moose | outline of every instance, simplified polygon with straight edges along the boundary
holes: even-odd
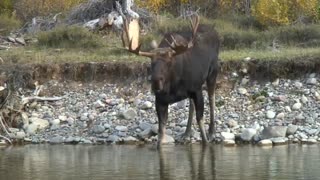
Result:
[[[164,138],[165,128],[168,118],[168,106],[179,101],[189,98],[190,103],[189,110],[189,117],[187,127],[183,137],[190,137],[193,114],[195,108],[196,114],[196,118],[200,131],[203,145],[214,139],[215,131],[214,113],[215,105],[215,91],[216,81],[219,70],[219,64],[218,57],[220,44],[218,34],[212,27],[209,31],[204,25],[199,27],[199,15],[190,16],[191,32],[185,32],[169,33],[165,34],[159,45],[150,51],[140,51],[141,45],[139,42],[139,23],[137,19],[125,17],[122,39],[123,46],[130,52],[140,56],[144,56],[151,59],[151,84],[152,90],[155,96],[155,106],[159,124],[158,141],[158,145],[162,145]],[[203,118],[204,110],[204,99],[202,91],[204,83],[206,83],[209,100],[210,114],[209,133],[207,137]]]

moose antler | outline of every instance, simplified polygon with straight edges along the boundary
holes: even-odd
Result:
[[[130,52],[134,53],[134,54],[148,57],[152,57],[157,54],[156,53],[150,52],[144,52],[140,51],[141,45],[140,43],[139,45],[139,24],[137,19],[135,19],[131,18],[129,23],[128,20],[124,15],[123,21],[124,20],[123,28],[122,41],[124,47]]]
[[[196,14],[195,14],[190,17],[190,21],[192,32],[192,37],[190,41],[188,42],[185,38],[178,34],[171,34],[171,36],[172,42],[170,43],[168,39],[165,39],[166,41],[169,45],[171,49],[172,49],[178,54],[185,52],[185,51],[194,46],[194,42],[196,38],[196,35],[199,24],[199,16]]]

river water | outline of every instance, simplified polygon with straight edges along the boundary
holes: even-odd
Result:
[[[221,145],[209,145],[207,148],[200,145],[185,145],[165,146],[158,151],[153,145],[138,146],[127,145],[32,145],[9,147],[0,147],[0,180],[93,180],[128,180],[132,179],[137,180],[147,179],[176,180],[196,179],[203,180],[226,179],[244,179],[249,180],[272,179],[308,179],[312,180],[320,178],[320,145],[300,145],[295,144],[287,146],[261,147],[248,145],[235,147],[225,147]]]

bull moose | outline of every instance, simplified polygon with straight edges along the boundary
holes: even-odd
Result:
[[[163,144],[166,123],[168,118],[168,106],[173,103],[189,98],[190,102],[189,113],[189,118],[187,128],[184,137],[188,137],[191,133],[192,118],[195,108],[196,112],[196,119],[200,130],[202,141],[204,144],[214,139],[215,129],[214,115],[215,103],[215,91],[216,81],[219,69],[218,57],[220,44],[218,34],[213,28],[209,30],[203,26],[199,25],[199,16],[195,15],[190,17],[192,32],[170,33],[165,34],[159,46],[150,51],[141,51],[139,41],[139,24],[137,19],[129,18],[124,17],[124,25],[122,39],[123,45],[128,51],[141,56],[149,57],[151,60],[151,76],[152,90],[155,95],[155,103],[159,124],[158,141],[158,145]],[[204,126],[203,113],[204,115],[204,99],[202,91],[204,83],[206,83],[209,100],[210,112],[209,137],[207,135]]]

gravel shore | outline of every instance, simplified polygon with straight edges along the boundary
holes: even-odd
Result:
[[[61,83],[52,80],[44,85],[46,91],[51,95],[64,96],[62,100],[51,102],[31,102],[21,119],[20,128],[11,128],[11,137],[33,143],[70,143],[75,144],[79,143],[88,144],[121,143],[151,143],[156,141],[158,128],[154,104],[154,96],[150,91],[150,86],[141,86],[134,82],[128,85],[106,84],[99,84]],[[260,82],[251,80],[246,76],[239,78],[236,73],[227,78],[237,79],[231,89],[218,89],[216,96],[216,119],[217,125],[216,142],[232,145],[239,143],[248,142],[261,145],[271,145],[293,143],[316,143],[320,141],[320,74],[308,74],[298,79],[277,79],[272,82]],[[185,130],[187,122],[189,104],[186,100],[171,105],[169,111],[169,117],[166,134],[166,141],[173,144]],[[194,117],[192,136],[189,142],[194,143],[201,141],[200,134]],[[205,118],[207,129],[209,116],[207,95],[204,90],[205,100]],[[64,89],[57,94],[51,93],[56,89]]]

